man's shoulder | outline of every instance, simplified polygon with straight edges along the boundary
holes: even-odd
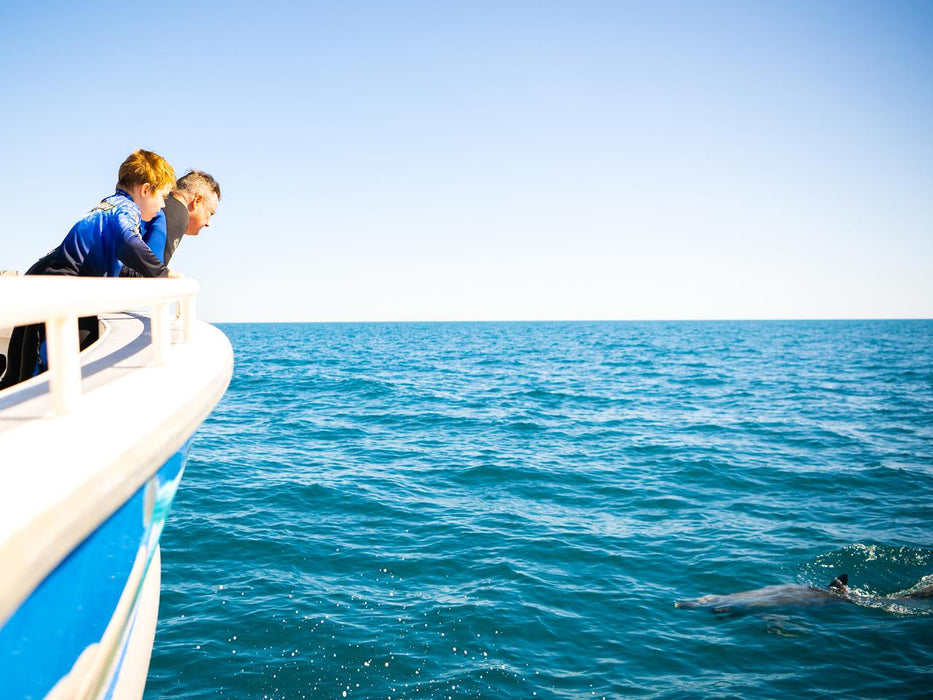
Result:
[[[163,209],[167,217],[172,216],[183,216],[186,220],[188,216],[187,206],[175,196],[168,196],[165,201],[165,205]]]
[[[169,196],[162,211],[166,214],[166,222],[169,238],[179,237],[183,235],[186,229],[189,215],[188,210],[186,205],[174,196]]]

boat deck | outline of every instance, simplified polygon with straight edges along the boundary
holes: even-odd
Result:
[[[153,364],[154,354],[149,339],[149,317],[132,314],[105,314],[100,317],[104,327],[99,341],[82,353],[82,387],[86,395],[135,370]],[[44,374],[4,391],[0,391],[0,435],[26,421],[54,416],[54,408],[49,386],[49,376]],[[180,330],[173,327],[173,340],[177,341]]]

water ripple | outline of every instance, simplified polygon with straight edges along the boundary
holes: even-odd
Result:
[[[146,697],[395,698],[765,697],[824,695],[924,697],[933,683],[929,604],[879,601],[933,583],[930,507],[933,493],[933,322],[411,324],[227,325],[238,361],[229,392],[199,433],[163,542],[163,601]],[[823,586],[844,571],[861,605],[771,609],[765,614],[728,618],[672,607],[677,599],[784,584]]]

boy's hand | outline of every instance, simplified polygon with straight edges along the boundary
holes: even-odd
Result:
[[[179,272],[170,269],[168,272],[168,278],[175,278],[180,279],[185,277],[185,275]]]

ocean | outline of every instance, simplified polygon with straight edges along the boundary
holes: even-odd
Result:
[[[163,539],[162,601],[145,698],[611,698],[930,697],[933,692],[933,603],[901,604],[877,600],[933,583],[933,321],[651,322],[317,324],[221,324],[233,344],[237,366],[227,395],[199,431]],[[842,572],[860,601],[738,609],[726,614],[674,607],[677,600],[785,584],[824,587]]]

